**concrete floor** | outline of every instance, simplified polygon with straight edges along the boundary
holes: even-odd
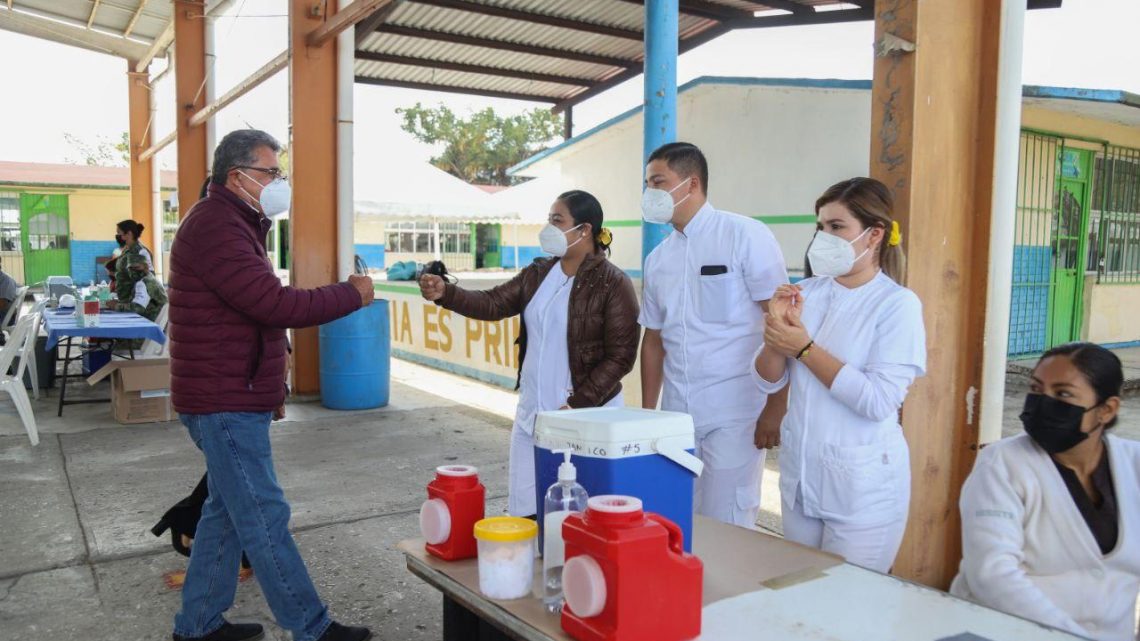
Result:
[[[27,641],[70,639],[121,641],[168,638],[172,618],[179,606],[179,591],[166,583],[171,574],[185,569],[185,559],[147,532],[164,510],[191,490],[204,469],[200,455],[178,423],[126,427],[114,423],[105,404],[67,407],[63,419],[55,418],[55,393],[36,403],[42,443],[32,449],[9,402],[0,400],[0,630],[0,638]],[[392,405],[374,412],[338,413],[307,404],[289,406],[289,417],[272,431],[278,474],[293,507],[293,529],[312,576],[336,619],[373,627],[377,639],[399,641],[440,638],[440,596],[407,572],[395,543],[418,535],[417,512],[434,466],[448,461],[478,465],[490,499],[489,514],[505,510],[507,446],[516,395],[507,391],[399,361],[393,361]],[[288,639],[288,635],[274,625],[255,580],[242,582],[230,619],[267,623],[268,640]],[[779,533],[778,473],[775,454],[768,459],[762,493],[761,527]],[[1012,389],[1007,399],[1007,433],[1015,433],[1023,393]],[[1117,433],[1140,439],[1140,416],[1125,414]],[[82,394],[107,397],[105,383]]]

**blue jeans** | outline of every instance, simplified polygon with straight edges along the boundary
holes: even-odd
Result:
[[[295,641],[314,641],[320,637],[331,623],[326,606],[322,603],[289,531],[290,508],[276,479],[269,436],[271,413],[220,413],[201,415],[179,415],[196,446],[204,453],[207,465],[209,496],[201,511],[182,594],[182,608],[175,618],[174,633],[186,637],[206,636],[224,625],[223,615],[234,603],[241,554],[244,549],[278,625],[291,631]]]

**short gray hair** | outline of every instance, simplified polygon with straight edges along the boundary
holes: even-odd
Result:
[[[267,147],[275,153],[280,153],[281,147],[277,140],[267,133],[263,131],[252,129],[243,129],[230,132],[218,144],[214,154],[213,167],[210,180],[217,185],[224,185],[231,170],[238,167],[251,166],[255,159],[255,153],[258,147]]]

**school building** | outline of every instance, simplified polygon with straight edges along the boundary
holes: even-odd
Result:
[[[114,237],[117,222],[131,218],[130,179],[128,168],[0,161],[0,258],[4,270],[22,284],[42,283],[48,276],[69,275],[79,284],[103,281],[106,273],[101,266],[117,247]],[[176,172],[163,171],[161,177],[161,196],[166,210],[170,212],[170,198],[176,187]]]

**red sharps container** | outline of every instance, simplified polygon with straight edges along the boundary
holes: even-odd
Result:
[[[673,522],[657,514],[643,512],[640,499],[623,496],[597,496],[589,499],[586,513],[569,515],[563,525],[566,560],[563,572],[563,589],[566,601],[561,620],[562,629],[579,641],[682,641],[699,636],[701,624],[703,565],[697,557],[684,553],[682,530]]]
[[[421,506],[420,517],[421,532],[426,541],[426,551],[445,560],[451,561],[477,557],[477,547],[474,531],[475,523],[484,518],[485,500],[485,488],[479,481],[476,467],[461,465],[449,465],[436,468],[436,477],[427,487],[429,499]]]

